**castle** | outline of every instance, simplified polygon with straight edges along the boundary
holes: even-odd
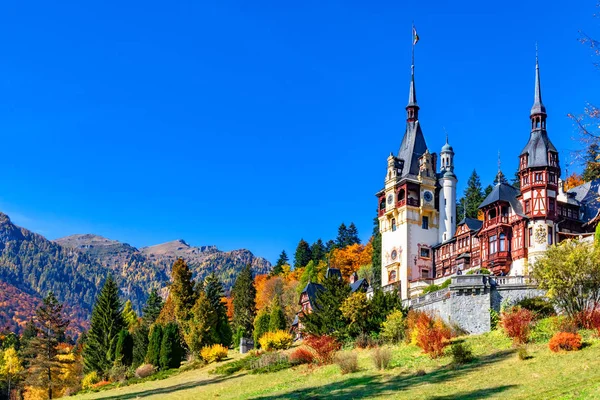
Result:
[[[547,113],[542,101],[539,64],[536,56],[534,103],[530,112],[531,130],[528,141],[519,156],[519,189],[508,184],[499,171],[494,189],[479,206],[483,220],[467,218],[457,221],[456,208],[457,177],[454,172],[454,151],[447,139],[439,154],[440,167],[437,171],[438,155],[429,151],[420,124],[413,65],[411,69],[411,77],[408,103],[406,107],[406,129],[398,153],[388,157],[384,188],[377,193],[379,226],[382,246],[382,261],[381,280],[384,290],[398,289],[403,299],[414,297],[430,284],[440,284],[451,276],[486,267],[494,275],[527,276],[529,267],[550,245],[566,238],[593,231],[600,210],[598,181],[589,182],[565,192],[562,184],[558,152],[548,136],[546,125]]]

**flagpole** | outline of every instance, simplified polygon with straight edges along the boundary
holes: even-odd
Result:
[[[415,30],[414,26],[414,22],[413,20],[411,31],[411,39],[412,47],[411,66],[411,71],[414,75],[414,50],[415,46],[414,39],[414,30]]]

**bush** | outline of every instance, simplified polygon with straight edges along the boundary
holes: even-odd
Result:
[[[450,349],[450,353],[452,357],[452,362],[455,364],[464,364],[470,362],[474,359],[472,351],[470,347],[462,342],[458,342],[451,345]]]
[[[365,333],[360,333],[354,341],[354,347],[362,349],[375,347],[379,345],[381,341],[377,336],[376,332],[369,335]]]
[[[519,346],[517,353],[518,359],[521,360],[526,360],[530,358],[531,358],[525,346]]]
[[[155,372],[155,368],[153,365],[149,364],[145,364],[140,366],[135,370],[135,376],[140,379],[145,378],[151,375]]]
[[[531,298],[525,298],[516,303],[515,305],[533,312],[536,319],[550,317],[556,315],[556,312],[552,304],[542,297],[533,297]]]
[[[94,371],[85,375],[82,381],[82,388],[84,389],[88,389],[92,387],[99,382],[100,382],[100,379],[96,371]]]
[[[260,357],[251,354],[241,359],[219,365],[216,369],[210,372],[222,375],[230,375],[239,371],[244,370],[250,370],[251,364]]]
[[[416,323],[416,337],[417,345],[423,349],[431,358],[437,358],[443,355],[444,349],[449,343],[451,336],[450,330],[442,320],[440,317],[435,317],[422,311],[418,316]]]
[[[270,321],[270,314],[264,309],[259,312],[255,318],[254,323],[254,330],[253,334],[255,346],[260,347],[260,339],[263,335],[269,331]]]
[[[238,347],[239,349],[240,343],[242,338],[245,337],[245,332],[244,328],[241,327],[240,326],[234,334],[232,339],[233,343],[233,348],[237,349]]]
[[[123,382],[127,380],[127,379],[131,377],[129,373],[128,372],[128,367],[124,365],[120,364],[116,365],[114,365],[109,371],[109,380],[112,382]]]
[[[207,346],[201,349],[200,354],[201,357],[205,362],[210,363],[220,361],[228,356],[228,348],[220,344],[215,344],[211,346]]]
[[[573,323],[578,327],[582,329],[596,329],[600,334],[600,310],[595,309],[593,310],[588,310],[580,312],[575,315],[573,319]]]
[[[357,354],[350,352],[338,352],[335,357],[335,362],[340,368],[342,374],[353,373],[358,371],[358,363]]]
[[[490,307],[489,313],[490,311],[490,328],[492,331],[497,329],[498,326],[500,321],[500,314],[495,310],[491,308]]]
[[[124,329],[119,332],[116,345],[115,352],[115,360],[120,363],[124,365],[129,366],[133,363],[133,357],[134,343],[133,338],[129,331]]]
[[[404,315],[401,311],[397,310],[387,316],[386,320],[382,324],[381,338],[388,343],[397,343],[403,340],[405,336],[407,327],[406,321]]]
[[[531,342],[538,343],[548,342],[557,332],[564,331],[571,331],[570,326],[574,326],[565,316],[554,316],[552,317],[544,318],[537,321],[531,330],[529,338]],[[576,329],[572,333],[576,333]]]
[[[488,269],[484,268],[481,268],[477,270],[471,270],[466,273],[467,275],[471,275],[476,273],[477,272],[480,274],[486,275],[490,275],[490,271]]]
[[[254,374],[259,374],[263,373],[276,372],[291,367],[288,357],[283,354],[273,352],[264,354],[257,359],[252,362],[250,366],[250,372]]]
[[[313,349],[315,353],[315,357],[316,361],[320,364],[330,364],[333,360],[335,352],[341,348],[341,344],[333,337],[328,335],[314,336],[316,335],[308,335],[305,340],[305,344],[309,347]]]
[[[263,335],[259,340],[261,348],[267,351],[278,350],[284,350],[289,348],[293,343],[293,336],[289,333],[282,330],[279,330],[275,332],[268,332]]]
[[[440,286],[435,284],[432,284],[425,287],[422,292],[421,295],[423,295],[434,292],[438,290],[440,290]]]
[[[575,333],[563,332],[559,332],[551,338],[549,343],[549,347],[552,352],[558,352],[562,350],[567,351],[574,351],[579,350],[582,346],[582,339],[580,335]]]
[[[388,368],[391,362],[392,354],[389,348],[385,347],[378,347],[373,350],[371,357],[375,367],[380,370],[383,370]]]
[[[511,338],[515,344],[522,344],[527,342],[531,328],[531,324],[534,318],[534,314],[529,310],[516,306],[502,313],[500,322],[506,334]]]
[[[300,347],[295,350],[290,354],[289,359],[290,363],[293,365],[307,364],[311,364],[315,361],[315,356],[313,352],[306,348]]]

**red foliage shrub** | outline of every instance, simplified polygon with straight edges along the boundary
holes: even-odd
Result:
[[[513,307],[513,308],[502,313],[501,316],[500,323],[507,335],[511,338],[515,344],[519,344],[526,343],[528,339],[531,327],[531,324],[534,319],[534,313],[529,310],[518,307]]]
[[[315,354],[307,348],[301,347],[295,350],[289,355],[289,359],[290,363],[295,365],[306,364],[310,364],[314,362],[315,358]]]
[[[582,329],[596,329],[600,332],[600,310],[596,309],[589,310],[583,311],[577,314],[573,317],[573,321],[576,326]]]
[[[575,333],[562,332],[558,332],[550,339],[549,343],[549,347],[551,351],[556,352],[563,350],[567,351],[578,350],[582,347],[582,339],[580,335]]]
[[[417,345],[423,349],[426,354],[430,355],[431,358],[437,358],[443,355],[444,349],[449,343],[449,339],[451,338],[451,331],[439,317],[435,317],[427,313],[423,312],[418,314],[415,328],[417,331],[416,337]]]
[[[315,356],[316,361],[320,364],[328,364],[332,363],[336,351],[337,351],[341,348],[341,344],[333,337],[328,335],[314,336],[316,335],[309,335],[305,340],[305,344],[314,350]]]

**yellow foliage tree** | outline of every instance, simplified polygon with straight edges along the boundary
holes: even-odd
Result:
[[[0,376],[7,384],[9,396],[10,398],[11,387],[13,383],[19,379],[24,371],[23,367],[16,351],[13,346],[5,350],[2,358],[3,362],[0,365]]]
[[[340,269],[342,276],[349,277],[352,273],[357,271],[362,266],[371,263],[373,249],[370,241],[367,245],[355,244],[339,249],[334,249],[331,254],[330,261],[331,267]]]
[[[564,189],[565,191],[569,191],[571,189],[584,183],[585,183],[582,177],[576,173],[572,173],[566,180],[565,182]]]

